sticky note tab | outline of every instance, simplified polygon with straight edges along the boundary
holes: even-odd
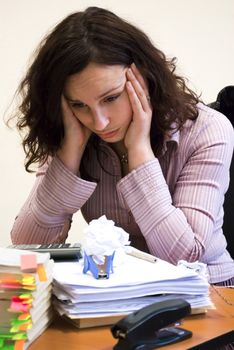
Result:
[[[31,317],[30,313],[22,313],[24,314],[20,314],[17,319],[20,320],[27,320],[27,321],[31,319]]]
[[[31,305],[20,303],[22,302],[16,302],[12,301],[10,305],[9,311],[12,312],[21,312],[25,313],[28,312],[28,311],[31,307]]]
[[[36,254],[28,254],[26,255],[21,255],[20,258],[21,271],[31,273],[36,272],[37,268],[37,263]]]
[[[31,284],[31,285],[35,284],[35,277],[32,275],[23,275],[22,282],[22,284],[27,285]]]
[[[23,350],[24,348],[25,341],[23,340],[16,340],[15,343],[14,350]]]
[[[31,290],[35,290],[36,288],[36,281],[34,276],[33,275],[29,276],[31,275],[24,275],[23,279],[22,280],[23,289]]]
[[[21,333],[16,333],[11,335],[11,339],[15,341],[18,340],[27,340],[28,338],[26,332],[19,332]]]
[[[47,276],[44,266],[41,264],[39,264],[37,268],[37,271],[40,282],[46,282],[47,280]]]
[[[14,344],[4,344],[1,350],[14,350]]]

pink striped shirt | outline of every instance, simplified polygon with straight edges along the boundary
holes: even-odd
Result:
[[[101,141],[98,160],[95,150],[91,155],[91,159],[87,166],[88,173],[98,180],[93,182],[84,180],[70,172],[58,158],[54,157],[51,162],[38,170],[35,184],[27,200],[16,219],[11,233],[13,244],[63,242],[67,237],[67,231],[72,215],[80,209],[87,222],[104,214],[129,233],[132,244],[161,258],[175,264],[181,259],[192,261],[198,260],[207,264],[211,283],[224,281],[234,276],[234,263],[226,249],[226,241],[222,231],[224,194],[227,190],[229,181],[229,169],[234,145],[233,130],[231,124],[225,116],[199,103],[199,117],[194,121],[188,120],[181,131],[173,133],[165,142],[163,155],[138,167],[125,176],[121,177],[121,166],[117,156],[107,143]]]

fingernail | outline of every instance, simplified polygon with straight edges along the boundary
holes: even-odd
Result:
[[[131,82],[129,81],[127,81],[126,84],[127,89],[131,89],[132,87]]]
[[[130,69],[129,67],[128,72],[129,74],[133,74],[131,67]]]

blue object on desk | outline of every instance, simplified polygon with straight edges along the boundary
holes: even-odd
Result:
[[[86,272],[90,271],[96,279],[109,279],[109,274],[112,273],[113,273],[113,261],[115,253],[114,251],[113,254],[109,256],[105,256],[105,259],[104,264],[96,264],[91,255],[87,255],[84,251],[84,264],[83,273],[88,273]]]

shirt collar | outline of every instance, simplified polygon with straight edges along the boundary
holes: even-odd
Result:
[[[168,143],[172,142],[176,144],[176,146],[178,146],[180,137],[180,132],[177,128],[177,124],[174,122],[171,126],[171,130],[169,130],[164,139],[163,148],[163,154],[167,151],[167,147]]]

